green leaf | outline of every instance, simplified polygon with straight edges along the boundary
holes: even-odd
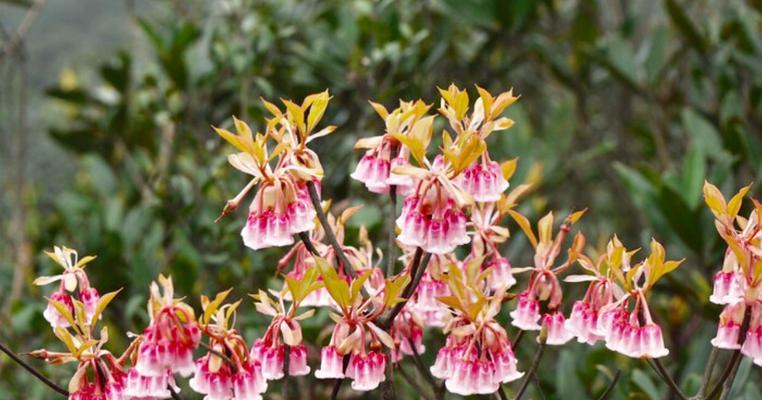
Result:
[[[661,398],[660,392],[659,391],[649,376],[639,369],[635,369],[632,374],[631,380],[635,383],[653,400],[657,400]]]
[[[695,209],[701,203],[703,183],[706,177],[706,166],[704,149],[700,146],[691,146],[683,161],[682,181],[681,184],[682,188],[681,195],[691,209]]]
[[[689,17],[684,12],[684,7],[678,4],[676,0],[666,0],[665,3],[666,9],[670,19],[680,33],[685,36],[689,43],[691,45],[699,51],[703,53],[708,49],[708,41]]]

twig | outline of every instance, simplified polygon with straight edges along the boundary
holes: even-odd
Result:
[[[546,346],[545,339],[541,332],[540,338],[540,342],[537,351],[530,367],[514,400],[520,400],[523,396],[532,380],[532,377],[536,371],[538,367]]]
[[[390,185],[389,193],[390,201],[390,211],[388,225],[388,231],[387,256],[388,258],[387,263],[386,276],[391,277],[395,272],[396,244],[395,239],[396,235],[395,234],[397,198],[397,185]]]
[[[731,393],[735,378],[736,375],[740,366],[740,361],[734,367],[728,380],[725,381],[720,397],[720,400],[727,400]]]
[[[21,44],[35,21],[39,16],[47,0],[38,0],[33,3],[14,33],[8,41],[7,45],[3,49],[2,54],[4,58],[13,54]]]
[[[719,348],[712,346],[712,350],[710,353],[709,358],[707,362],[703,376],[702,382],[698,394],[699,398],[704,398],[715,367],[718,358],[719,352]]]
[[[235,369],[236,365],[233,360],[221,352],[211,347],[207,344],[203,342],[199,342],[200,348],[201,347],[205,349],[209,352],[217,356],[227,363],[228,364]]]
[[[39,371],[35,368],[23,360],[11,350],[2,343],[0,343],[0,350],[6,354],[6,355],[25,369],[36,378],[58,393],[64,396],[69,396],[69,392],[45,376]]]
[[[666,370],[661,362],[658,358],[652,359],[653,365],[657,370],[661,376],[662,380],[666,382],[671,389],[671,391],[675,394],[682,400],[688,400],[688,398],[681,390],[674,380],[669,374]]]
[[[414,293],[431,258],[431,254],[427,253],[423,254],[422,248],[417,248],[412,261],[410,272],[412,277],[412,280],[404,289],[401,296],[404,300],[401,302],[396,304],[385,319],[381,322],[380,327],[385,330],[388,330],[391,326],[394,320],[410,298]]]
[[[514,338],[511,344],[512,349],[515,351],[515,350],[523,337],[525,332],[524,330],[520,329]]]
[[[318,255],[318,252],[311,240],[308,232],[301,232],[297,235],[299,235],[300,240],[304,243],[305,247],[310,253],[314,255]]]
[[[289,399],[288,386],[289,371],[290,357],[290,350],[291,350],[289,345],[284,345],[285,348],[284,353],[284,357],[283,370],[284,376],[282,384],[282,398],[285,400]]]
[[[428,368],[424,364],[420,357],[420,355],[417,350],[412,340],[407,337],[407,341],[413,353],[412,357],[415,365],[419,372],[427,381],[431,385],[432,389],[436,392],[438,387],[437,383],[435,379]]]
[[[338,396],[341,386],[345,378],[336,378],[332,391],[330,399],[332,400],[336,400]],[[342,368],[342,372],[345,373],[349,364],[350,356],[351,355],[347,354],[343,356],[342,363],[343,364]]]
[[[307,185],[311,201],[316,213],[325,233],[326,237],[333,248],[337,256],[344,266],[344,272],[349,276],[356,279],[356,273],[346,256],[341,245],[338,241],[329,223],[325,213],[324,214],[320,201],[320,197],[313,181],[308,181]]]
[[[506,394],[504,389],[501,382],[501,384],[499,384],[498,389],[495,394],[496,397],[500,400],[508,400],[507,394]]]
[[[394,274],[395,266],[395,258],[396,249],[395,234],[397,199],[397,185],[390,185],[389,189],[390,209],[388,225],[387,262],[386,276],[390,277]],[[390,160],[394,160],[398,152],[398,146],[392,144],[390,151]]]
[[[730,377],[735,366],[740,362],[741,354],[740,349],[735,349],[731,358],[731,359],[722,374],[720,378],[713,388],[705,398],[706,399],[711,399],[715,397],[726,380]],[[751,318],[751,307],[747,305],[745,310],[744,317],[739,334],[738,341],[739,344],[743,344],[745,340]]]
[[[613,390],[621,375],[621,370],[619,369],[618,368],[613,378],[604,391],[598,399],[599,400],[607,400],[613,392]]]

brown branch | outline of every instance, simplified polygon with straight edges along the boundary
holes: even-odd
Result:
[[[515,400],[520,400],[523,396],[532,380],[532,378],[538,368],[546,346],[545,339],[541,332],[540,338],[540,342],[537,351],[530,367],[516,395]]]
[[[344,272],[349,276],[356,279],[356,274],[352,266],[346,256],[341,245],[338,241],[328,221],[327,217],[322,208],[320,201],[320,197],[313,181],[308,181],[307,185],[311,201],[316,213],[325,233],[326,237],[333,248],[337,256],[344,266]]]
[[[614,376],[609,384],[601,395],[598,399],[599,400],[607,400],[613,392],[613,390],[621,375],[621,370],[619,369],[618,368]]]
[[[36,0],[31,6],[16,30],[8,41],[2,52],[3,58],[11,56],[19,47],[23,42],[30,29],[35,21],[39,16],[47,0]]]
[[[412,281],[404,288],[401,296],[404,300],[401,302],[396,304],[384,320],[380,323],[380,327],[385,330],[389,330],[395,318],[399,314],[415,291],[425,271],[431,257],[431,253],[425,253],[424,255],[422,248],[417,248],[412,261],[410,272]]]
[[[2,343],[0,343],[0,351],[4,352],[9,358],[21,366],[25,369],[32,375],[39,380],[56,392],[64,396],[69,396],[69,392],[45,376],[39,371],[28,363],[24,361],[9,348]]]

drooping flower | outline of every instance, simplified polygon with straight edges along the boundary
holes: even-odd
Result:
[[[260,360],[251,356],[245,341],[232,325],[236,311],[240,301],[230,304],[222,304],[232,290],[219,293],[213,300],[202,295],[201,301],[204,312],[199,321],[202,330],[209,339],[207,347],[211,350],[196,361],[193,376],[189,382],[191,389],[196,392],[205,395],[205,400],[261,400],[261,394],[267,390],[267,384]]]
[[[391,359],[393,363],[397,363],[402,359],[403,355],[419,355],[425,353],[425,347],[422,342],[424,324],[420,317],[406,305],[398,315],[393,322],[390,333],[394,341],[396,346],[391,353]]]
[[[408,149],[402,146],[400,141],[411,135],[417,134],[431,125],[433,117],[425,115],[429,108],[422,100],[411,102],[401,101],[399,107],[389,112],[383,105],[371,102],[371,104],[385,122],[385,134],[361,139],[356,143],[355,148],[360,149],[367,149],[365,153],[361,158],[355,170],[350,176],[354,179],[364,183],[368,190],[375,193],[387,193],[391,185],[396,186],[397,194],[408,195],[412,189],[414,182],[412,177],[393,173],[394,168],[408,165],[408,161],[410,153]]]
[[[445,385],[448,391],[461,395],[488,394],[496,392],[500,384],[519,379],[523,374],[516,369],[517,361],[513,353],[511,344],[504,329],[494,319],[498,313],[506,291],[501,289],[488,298],[482,291],[486,284],[484,275],[479,273],[479,262],[469,262],[464,272],[455,262],[450,266],[448,280],[451,296],[440,297],[440,301],[450,307],[454,315],[443,329],[447,336],[446,345],[439,350],[435,363],[430,369],[433,376],[445,380]]]
[[[566,323],[567,330],[574,334],[580,343],[594,344],[598,341],[604,339],[603,335],[599,334],[602,310],[614,301],[614,292],[621,293],[622,289],[613,281],[615,271],[621,271],[625,273],[630,270],[630,260],[635,251],[628,251],[615,235],[608,243],[605,252],[599,256],[596,263],[581,253],[577,262],[593,275],[573,275],[566,278],[566,282],[590,282],[583,298],[574,303],[570,316]]]
[[[585,240],[583,235],[579,233],[574,237],[567,260],[558,266],[554,268],[555,261],[561,252],[562,246],[573,224],[581,217],[584,211],[572,213],[563,223],[556,237],[552,238],[553,214],[549,213],[538,222],[538,240],[525,217],[514,210],[508,210],[512,217],[517,220],[535,249],[534,266],[530,268],[531,272],[527,288],[519,294],[516,309],[510,313],[512,319],[511,324],[523,330],[543,330],[545,334],[545,343],[552,345],[560,345],[569,341],[575,335],[568,329],[564,315],[559,311],[563,295],[558,276],[571,266],[578,258],[584,245]],[[542,335],[536,339],[541,340]]]
[[[442,156],[437,156],[429,172],[423,172],[419,169],[408,169],[415,174],[420,174],[420,180],[413,194],[407,197],[403,203],[402,212],[395,222],[400,230],[398,241],[404,245],[421,248],[427,252],[435,254],[446,254],[452,252],[457,246],[468,243],[470,239],[466,232],[466,216],[462,208],[469,200],[462,191],[450,182],[446,172],[449,167]]]
[[[144,331],[140,341],[135,368],[139,374],[148,377],[164,376],[168,370],[172,373],[178,373],[185,377],[189,376],[194,372],[193,352],[199,344],[201,337],[201,331],[195,320],[193,309],[189,306],[174,298],[174,292],[171,279],[160,275],[158,285],[155,281],[150,286],[151,296],[148,305],[148,310],[151,317],[151,323]],[[163,293],[160,292],[159,285],[163,288]]]
[[[237,134],[221,128],[214,128],[218,134],[238,149],[240,153],[230,155],[227,160],[235,168],[251,176],[251,180],[237,196],[227,202],[220,218],[237,209],[248,192],[259,184],[257,193],[249,208],[246,224],[241,233],[245,245],[255,250],[268,247],[286,246],[293,243],[293,235],[312,230],[316,213],[313,204],[313,196],[319,196],[319,185],[323,175],[323,169],[316,154],[305,146],[308,142],[332,132],[336,127],[330,126],[315,133],[311,133],[324,113],[329,98],[328,91],[308,96],[300,106],[285,99],[286,112],[282,112],[276,105],[263,100],[266,107],[274,116],[267,120],[267,132],[254,135],[246,123],[234,118]],[[268,144],[270,137],[277,144],[270,155]],[[314,186],[315,193],[310,193],[309,186]],[[309,112],[309,119],[305,122],[305,112]],[[271,163],[276,157],[278,162]]]
[[[88,319],[87,324],[92,324],[91,320],[95,311],[96,305],[100,297],[98,291],[90,285],[88,277],[84,270],[87,264],[96,257],[88,256],[79,259],[78,254],[75,250],[65,247],[54,246],[54,252],[45,253],[60,266],[64,268],[64,273],[57,275],[39,277],[33,282],[37,285],[45,285],[55,282],[59,282],[59,287],[49,298],[48,304],[43,314],[45,318],[54,329],[58,327],[65,328],[71,325],[62,311],[67,310],[72,317],[75,312],[74,302],[79,301],[84,305],[85,313]]]

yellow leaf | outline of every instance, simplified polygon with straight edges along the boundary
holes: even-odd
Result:
[[[304,119],[304,110],[298,105],[289,100],[282,99],[282,102],[285,104],[290,121],[296,125],[300,133],[304,133],[306,130]]]
[[[92,325],[95,325],[95,323],[100,317],[102,313],[108,305],[115,297],[119,293],[121,292],[122,288],[118,289],[118,290],[111,292],[105,294],[100,297],[96,305],[94,313],[92,317]]]
[[[527,218],[518,212],[514,210],[508,210],[509,215],[513,218],[524,232],[530,242],[535,249],[538,243],[537,239],[533,232],[530,224]]]
[[[386,120],[389,114],[388,110],[381,104],[373,102],[374,101],[369,101],[370,104],[382,119]]]
[[[504,161],[500,166],[503,177],[506,180],[510,180],[514,174],[516,170],[517,166],[518,158],[515,158],[510,160]]]
[[[482,100],[484,111],[485,109],[485,121],[490,119],[491,110],[494,100],[492,95],[486,90],[476,84],[476,88]]]
[[[323,258],[315,256],[316,264],[319,269],[327,290],[331,296],[344,311],[349,308],[351,304],[351,299],[349,286],[346,281],[340,278],[333,267]]]
[[[325,110],[330,99],[328,92],[327,90],[316,95],[310,107],[310,110],[307,119],[307,132],[313,131],[312,130],[320,120],[324,114]]]
[[[538,223],[538,227],[539,243],[550,243],[552,240],[552,233],[554,217],[552,212],[550,212],[543,217],[542,217]]]
[[[705,202],[709,207],[713,214],[717,217],[727,214],[727,206],[724,197],[718,188],[712,184],[705,180],[703,189]]]
[[[729,202],[727,207],[728,213],[731,218],[734,218],[738,213],[742,204],[743,199],[751,188],[751,184],[743,187],[738,191],[736,195],[733,196]]]
[[[206,324],[210,321],[212,316],[220,306],[226,298],[232,291],[234,289],[230,288],[228,290],[221,292],[216,295],[214,300],[209,303],[204,309],[203,320]]]

